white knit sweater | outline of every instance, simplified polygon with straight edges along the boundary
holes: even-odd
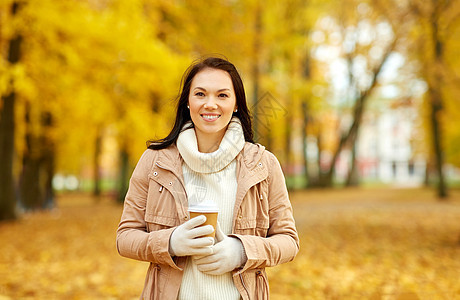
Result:
[[[203,153],[199,152],[194,128],[183,131],[179,136],[177,142],[177,147],[184,161],[182,166],[189,205],[205,201],[214,201],[219,207],[218,221],[222,230],[226,234],[230,234],[232,230],[232,220],[237,188],[235,156],[244,148],[244,135],[239,119],[234,117],[230,123],[218,149],[211,153]],[[233,282],[231,272],[218,276],[205,274],[199,271],[192,259],[188,256],[181,285],[178,299],[197,300],[209,299],[230,300],[240,299],[240,295]]]

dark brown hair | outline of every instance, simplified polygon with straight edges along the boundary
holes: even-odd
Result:
[[[196,74],[207,68],[217,69],[225,71],[230,75],[234,88],[236,99],[236,104],[238,111],[233,113],[234,116],[238,117],[242,125],[245,141],[254,143],[253,136],[251,116],[247,105],[244,87],[242,80],[235,66],[226,59],[217,57],[205,57],[207,58],[202,58],[192,63],[185,72],[182,78],[181,89],[178,99],[175,122],[171,132],[164,138],[157,140],[149,140],[147,143],[148,148],[153,150],[164,149],[176,142],[186,122],[191,121],[190,113],[187,107],[191,84],[192,81]],[[192,128],[194,123],[192,123],[188,128]]]

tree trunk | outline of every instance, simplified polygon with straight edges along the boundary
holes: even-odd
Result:
[[[14,148],[15,124],[14,120],[15,112],[16,93],[13,89],[8,95],[2,97],[2,109],[0,113],[0,192],[0,220],[15,219],[16,217],[16,202],[13,170]],[[20,49],[22,42],[22,36],[18,34],[9,41],[8,55],[7,59],[10,64],[14,65],[18,63],[20,59]],[[13,17],[17,15],[20,6],[18,2],[13,2],[11,7],[12,15]],[[9,83],[13,86],[13,82]]]
[[[36,210],[41,208],[44,204],[42,192],[40,186],[40,179],[39,175],[40,171],[40,163],[39,158],[34,155],[36,154],[25,153],[23,160],[23,168],[21,176],[20,185],[21,197],[20,197],[22,206],[27,210]]]
[[[14,121],[15,93],[11,92],[8,96],[2,97],[3,105],[0,120],[0,166],[1,164],[0,173],[0,220],[16,219],[16,214],[15,210],[16,204],[13,171],[14,143]]]
[[[98,127],[96,134],[95,144],[94,159],[94,187],[93,194],[96,198],[98,200],[101,194],[101,184],[100,163],[100,159],[102,148],[102,136],[101,131]]]
[[[302,134],[303,150],[304,167],[305,171],[304,170],[305,182],[305,187],[317,185],[313,181],[311,176],[310,171],[308,160],[308,130],[310,116],[309,115],[308,107],[308,103],[307,99],[304,99],[301,104],[303,124]],[[305,51],[305,59],[303,60],[302,77],[307,83],[311,78],[311,66],[310,51]],[[288,122],[292,122],[288,117],[287,120]]]
[[[357,145],[357,140],[355,140],[354,144],[353,142],[350,170],[348,174],[347,175],[345,186],[350,187],[359,185],[359,176],[358,171],[356,165],[356,159],[357,155],[356,151]]]
[[[43,208],[51,208],[55,205],[54,196],[55,198],[54,190],[52,184],[52,180],[54,176],[55,168],[55,144],[46,134],[41,137],[44,148],[44,152],[42,158],[42,166],[43,186],[44,204]],[[54,124],[52,114],[49,112],[45,112],[42,117],[42,124],[47,132],[48,131],[51,130]]]
[[[258,108],[259,93],[260,77],[260,61],[261,37],[262,25],[261,21],[262,9],[259,0],[258,0],[256,5],[255,16],[254,30],[253,51],[252,71],[253,91],[253,102],[252,109],[253,119],[254,139],[257,143],[260,137],[259,129]]]
[[[435,9],[433,12],[431,25],[432,27],[432,35],[435,59],[436,69],[433,75],[433,79],[428,81],[429,87],[430,102],[431,108],[430,117],[432,129],[433,145],[435,157],[435,166],[438,177],[438,197],[442,200],[448,196],[443,169],[444,162],[442,146],[442,136],[439,119],[443,108],[443,104],[441,90],[441,86],[442,78],[439,69],[443,64],[443,45],[440,39],[438,30],[439,18],[438,13]]]
[[[301,105],[302,105],[303,126],[302,127],[302,139],[303,149],[302,154],[303,152],[304,165],[304,169],[305,187],[308,187],[311,183],[311,179],[309,173],[308,154],[307,156],[308,146],[307,138],[308,118],[308,107],[306,101],[303,101]]]
[[[287,167],[287,173],[292,173],[291,149],[292,129],[292,118],[287,117],[283,120],[285,120],[285,143],[284,147],[285,157],[285,164]],[[288,107],[292,107],[290,106],[291,101],[289,101]]]
[[[439,92],[434,90],[430,90],[431,98],[431,120],[433,140],[433,144],[436,164],[435,163],[436,171],[438,178],[438,196],[441,200],[447,198],[448,194],[443,171],[443,167],[444,161],[442,147],[441,143],[442,139],[440,126],[438,118],[442,109],[441,102],[441,98]]]
[[[272,151],[274,151],[273,146],[273,135],[272,131],[267,131],[266,136],[265,134],[266,138],[266,146],[267,150],[274,152]]]
[[[39,167],[39,160],[40,146],[38,142],[34,140],[35,136],[32,132],[30,103],[26,103],[25,112],[25,125],[26,129],[25,138],[25,148],[22,165],[23,165],[20,181],[20,187],[21,195],[20,200],[23,207],[27,210],[34,210],[41,207],[41,201],[42,197],[40,188]]]
[[[362,96],[357,100],[354,108],[353,121],[352,125],[346,134],[342,135],[340,139],[339,144],[333,156],[331,163],[330,168],[327,173],[325,179],[325,184],[328,186],[332,186],[333,182],[333,178],[335,171],[336,164],[339,156],[344,147],[349,144],[354,143],[354,139],[359,128],[361,124],[362,116],[364,109],[364,104],[367,99],[369,94],[365,94],[368,95],[364,97]]]
[[[344,147],[348,145],[352,145],[355,141],[359,131],[365,106],[368,100],[371,93],[377,85],[377,79],[386,61],[396,45],[397,39],[394,39],[392,43],[386,50],[380,62],[374,70],[372,79],[371,83],[368,88],[364,91],[359,93],[359,95],[356,100],[353,110],[353,120],[352,124],[347,132],[341,136],[340,140],[332,159],[330,167],[324,179],[327,186],[332,186],[333,182],[333,178],[335,171],[335,166],[339,156]]]
[[[317,150],[317,183],[316,185],[320,187],[324,187],[326,186],[324,182],[324,175],[322,169],[321,163],[322,159],[322,148],[323,150],[322,141],[322,130],[320,126],[316,136]]]
[[[123,147],[120,151],[120,163],[119,184],[119,189],[118,193],[117,200],[119,203],[123,203],[124,201],[125,196],[128,190],[129,184],[129,157],[127,152]]]
[[[33,121],[30,114],[30,104],[27,102],[26,107],[25,121],[26,127],[26,147],[23,158],[23,168],[20,181],[21,199],[21,203],[26,210],[36,210],[50,208],[54,207],[54,192],[52,186],[52,179],[54,175],[54,159],[55,155],[54,148],[54,144],[46,134],[42,134],[38,135],[31,130]],[[50,112],[43,112],[40,118],[40,125],[45,133],[50,131],[53,125],[52,116]]]
[[[425,187],[429,187],[430,186],[430,182],[431,162],[431,158],[428,158],[426,162],[425,171],[424,181],[424,185]]]
[[[43,208],[51,208],[55,206],[55,195],[54,190],[52,184],[52,180],[54,175],[55,169],[55,154],[54,149],[53,151],[47,152],[45,156],[43,161],[44,175],[45,176],[44,181],[44,204]]]

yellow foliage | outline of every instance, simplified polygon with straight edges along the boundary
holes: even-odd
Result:
[[[28,104],[34,107],[36,116],[50,112],[53,117],[53,126],[45,130],[38,128],[36,132],[51,139],[56,146],[57,172],[75,174],[88,167],[94,156],[96,136],[102,131],[103,138],[116,140],[115,148],[126,147],[132,162],[137,160],[148,139],[164,137],[171,127],[174,117],[174,106],[172,102],[178,90],[182,73],[191,60],[205,54],[222,53],[238,66],[244,80],[250,108],[258,99],[253,99],[256,85],[253,70],[259,69],[258,98],[268,91],[288,113],[272,119],[270,129],[272,149],[283,160],[286,143],[291,143],[298,157],[292,157],[290,164],[301,164],[300,149],[303,130],[302,102],[308,103],[309,115],[308,135],[322,137],[324,150],[334,151],[339,138],[337,125],[342,115],[337,116],[327,99],[332,95],[333,86],[328,76],[330,61],[316,61],[312,54],[312,48],[326,44],[338,47],[344,40],[332,42],[332,36],[336,37],[356,25],[362,16],[357,13],[357,7],[368,7],[366,21],[380,23],[383,15],[391,22],[399,16],[391,5],[387,5],[391,14],[386,15],[366,1],[304,1],[300,0],[280,1],[216,1],[205,4],[195,1],[162,0],[102,1],[52,0],[24,1],[18,14],[13,18],[10,11],[12,0],[0,1],[0,94],[4,95],[14,89],[17,94],[16,137],[17,160],[16,167],[20,169],[20,159],[26,149],[24,115]],[[446,64],[452,71],[441,70],[444,77],[453,79],[446,88],[445,144],[448,162],[458,164],[459,137],[456,111],[458,90],[451,87],[458,85],[458,26],[451,26],[452,32],[445,37]],[[421,49],[419,60],[430,62],[430,43],[426,38],[415,43],[420,37],[429,37],[424,19],[402,43],[404,47]],[[22,55],[19,63],[12,67],[7,61],[8,42],[16,34],[23,35]],[[325,16],[336,19],[338,23],[325,32],[324,41],[315,42],[310,35],[320,27],[318,20]],[[373,46],[380,45],[385,41],[376,35],[369,44],[362,47],[358,54],[367,55]],[[35,117],[33,126],[40,127],[40,118]],[[455,12],[459,4],[452,4]],[[348,22],[340,25],[340,18]],[[409,67],[408,72],[417,73]],[[424,144],[422,151],[428,152]]]
[[[12,67],[6,62],[4,54],[0,62],[0,91],[2,95],[14,89],[18,96],[18,106],[16,142],[20,157],[25,149],[24,138],[26,131],[24,121],[24,106],[28,103],[38,116],[45,113],[52,113],[54,127],[44,130],[34,130],[36,134],[46,135],[55,142],[57,153],[57,171],[77,173],[92,159],[97,132],[115,126],[117,138],[121,143],[131,145],[130,154],[138,153],[145,148],[145,141],[157,135],[163,135],[171,123],[169,118],[171,92],[176,92],[185,60],[181,55],[174,53],[155,37],[157,26],[143,15],[143,1],[123,1],[97,4],[85,1],[63,1],[45,0],[24,2],[14,20],[8,12],[12,2],[2,3],[2,14],[1,45],[5,45],[14,32],[21,34],[22,38],[20,63]],[[39,116],[33,119],[33,127],[42,126]],[[159,111],[152,111],[154,100]],[[167,112],[162,111],[165,103]],[[153,123],[158,126],[148,128]],[[1,51],[6,54],[5,46]]]

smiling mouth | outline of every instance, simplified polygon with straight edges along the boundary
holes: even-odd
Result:
[[[215,120],[219,118],[221,116],[219,115],[213,115],[203,114],[200,116],[206,120]]]

